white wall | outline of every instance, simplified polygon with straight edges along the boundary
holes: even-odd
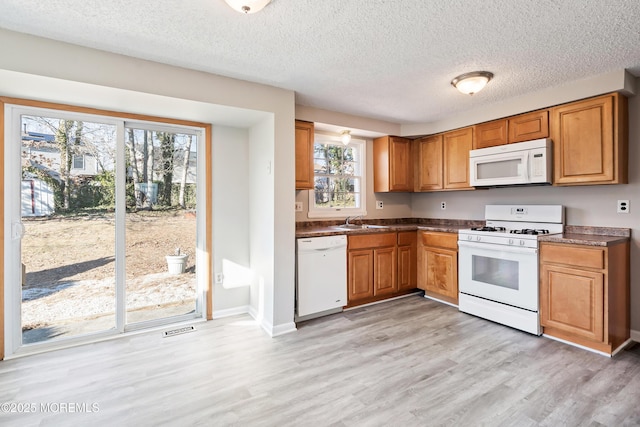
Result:
[[[246,246],[228,237],[229,233],[219,237],[214,235],[214,245],[218,253],[214,254],[214,267],[219,269],[221,260],[228,255],[240,260],[250,254],[249,265],[276,272],[268,274],[272,289],[269,299],[264,301],[266,316],[263,325],[272,335],[290,330],[293,320],[294,278],[294,255],[293,251],[295,227],[293,210],[294,194],[294,94],[290,91],[137,59],[0,29],[0,96],[25,98],[209,123],[213,125],[239,128],[248,134],[249,157],[252,149],[258,149],[257,157],[267,152],[271,159],[279,155],[270,180],[259,184],[271,199],[266,211],[249,202],[249,214],[238,218],[232,224],[234,228],[248,227],[252,219],[258,217],[264,219],[249,237],[261,243],[261,251],[252,250],[253,242],[245,242]],[[255,175],[260,171],[237,164],[235,158],[222,158],[214,172],[213,192],[215,198],[213,231],[219,231],[227,225],[229,212],[226,208],[216,217],[216,207],[241,207],[249,197],[250,188],[244,182],[235,192],[228,189],[235,184],[223,177],[238,173],[237,166],[248,174],[249,186],[258,184]],[[214,307],[222,311],[249,305],[249,292],[238,289],[228,290],[216,285]],[[220,129],[213,143],[229,138],[221,147],[214,147],[214,154],[241,154],[244,147],[229,147],[235,140],[244,145],[245,137],[229,129]]]
[[[249,150],[247,129],[222,126],[214,126],[212,130],[213,192],[213,249],[214,253],[213,268],[215,272],[222,272],[224,276],[224,284],[215,284],[213,291],[213,313],[215,317],[247,311],[249,303],[250,278],[239,273],[242,267],[250,270],[249,235]],[[238,267],[234,270],[223,268],[223,261],[225,267],[232,263]]]

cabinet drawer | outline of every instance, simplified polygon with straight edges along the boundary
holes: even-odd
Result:
[[[542,243],[541,248],[541,253],[540,257],[542,262],[557,264],[563,264],[587,268],[600,269],[605,269],[605,250],[598,248],[583,247],[571,245],[550,245]]]
[[[423,246],[447,248],[457,250],[458,233],[431,232],[421,231],[419,241]]]
[[[357,249],[396,246],[396,233],[382,233],[380,234],[371,234],[352,236],[348,236],[348,249]]]
[[[416,244],[417,240],[417,233],[413,231],[411,232],[399,232],[397,242],[398,246],[407,246],[411,245]]]

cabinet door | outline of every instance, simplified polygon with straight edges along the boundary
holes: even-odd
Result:
[[[395,247],[373,249],[374,267],[374,273],[373,277],[374,283],[374,296],[392,294],[398,291],[397,282],[397,253]]]
[[[554,166],[555,184],[577,184],[614,182],[615,165],[613,117],[613,96],[607,96],[573,103],[551,109],[551,133],[554,144]]]
[[[428,247],[420,245],[418,247],[417,265],[418,269],[417,274],[418,288],[424,290],[427,295],[438,298],[454,304],[458,304],[458,270],[457,251]]]
[[[457,259],[457,254],[455,251],[436,249],[430,249],[423,254],[426,255],[426,291],[437,294],[457,302],[458,296]]]
[[[473,138],[473,128],[465,128],[443,134],[444,158],[444,189],[455,189],[470,188],[469,179],[469,152],[472,148]]]
[[[509,118],[508,123],[508,142],[512,143],[544,138],[550,137],[549,136],[548,110],[541,111],[537,111]]]
[[[502,119],[477,125],[475,127],[473,149],[485,148],[495,146],[504,145],[508,143],[508,123],[506,119]]]
[[[390,173],[390,191],[413,191],[413,169],[411,161],[411,140],[404,138],[390,137],[390,161],[389,165]]]
[[[550,327],[599,342],[603,341],[604,321],[604,273],[590,271],[547,264],[541,264],[540,295],[540,313],[542,326]]]
[[[373,288],[374,264],[373,250],[368,249],[362,250],[352,250],[348,251],[348,299],[349,305],[354,301],[362,299],[369,298],[374,296]]]
[[[296,189],[314,189],[313,145],[314,145],[314,124],[309,122],[296,121],[295,126],[295,165]]]
[[[386,136],[374,139],[373,144],[374,192],[407,191],[412,191],[413,187],[413,166],[411,160],[411,140],[404,138],[392,136]]]
[[[443,140],[442,135],[433,135],[435,136],[426,137],[415,141],[416,161],[416,176],[415,191],[430,191],[443,189]]]
[[[407,290],[417,288],[417,236],[416,232],[398,233],[398,290]],[[408,244],[404,245],[400,245],[401,238]]]

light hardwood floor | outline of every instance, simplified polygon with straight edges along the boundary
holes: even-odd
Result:
[[[640,424],[640,350],[632,348],[611,359],[541,337],[537,337],[458,312],[455,308],[414,296],[306,322],[294,333],[271,339],[246,315],[196,324],[197,331],[168,338],[157,332],[0,362],[0,402],[37,405],[36,414],[0,414],[1,426],[228,426],[479,426],[615,426]],[[97,405],[97,413],[64,413],[62,403]],[[41,403],[50,404],[48,413],[40,408]]]

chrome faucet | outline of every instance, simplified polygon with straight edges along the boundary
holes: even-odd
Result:
[[[364,215],[356,215],[352,217],[347,216],[345,222],[345,226],[349,226],[350,224],[350,220],[354,221],[359,218],[360,218],[361,222],[363,221]]]

